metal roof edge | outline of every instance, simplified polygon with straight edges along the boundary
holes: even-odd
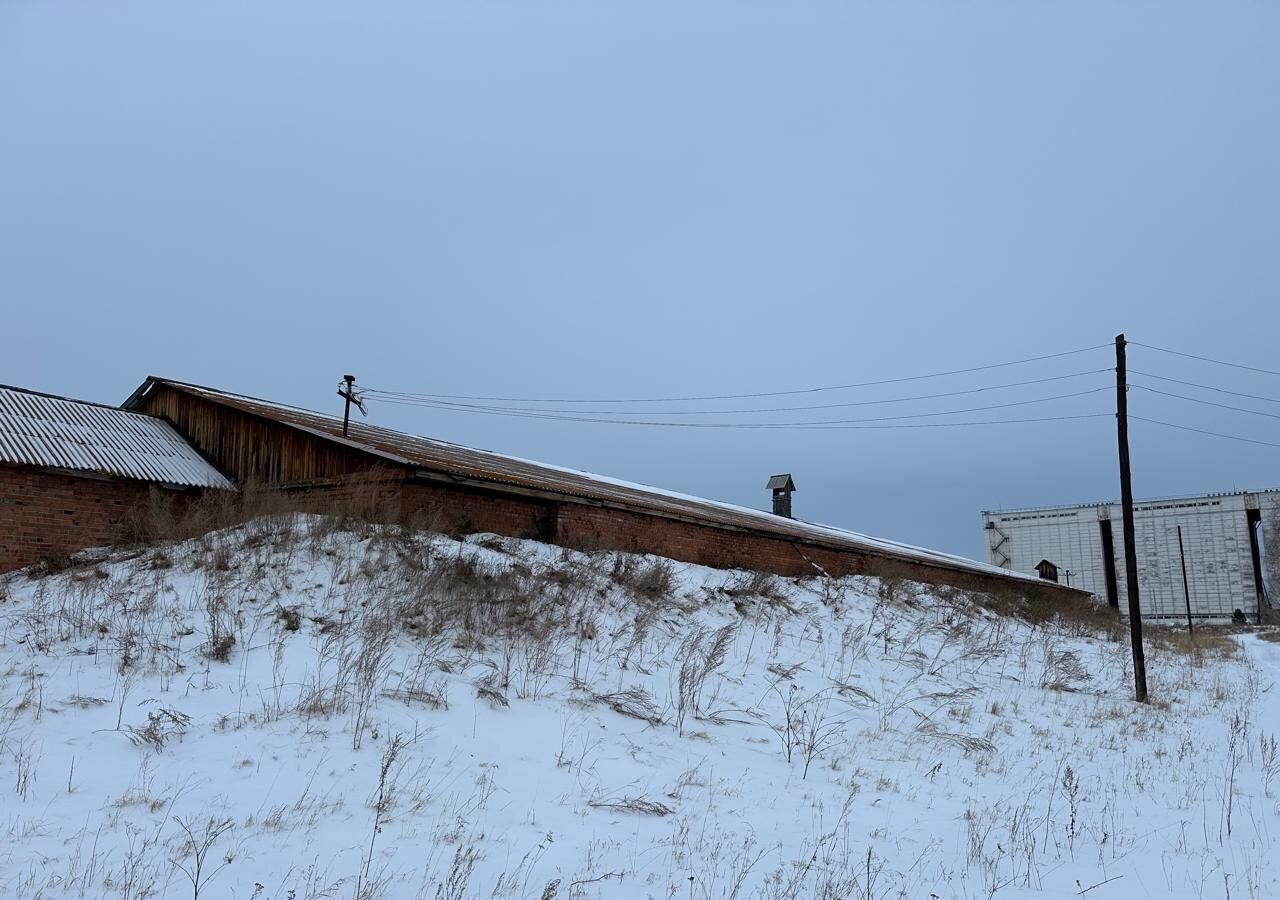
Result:
[[[126,413],[152,419],[158,418],[133,408],[77,398],[10,384],[0,383],[0,390],[7,390],[42,398]]]
[[[237,412],[259,418],[365,453],[376,456],[399,465],[418,466],[413,461],[338,435],[332,434],[297,423],[273,418],[263,413],[248,410],[222,403]],[[295,407],[245,395],[240,395],[189,383],[152,377],[147,380],[150,386],[161,384],[214,403],[220,403],[216,395],[225,394],[266,405],[283,407],[314,415],[325,416],[325,414],[299,407]],[[327,417],[337,422],[337,417]]]
[[[1280,488],[1264,488],[1253,490],[1249,489],[1135,498],[1134,502],[1135,506],[1154,503],[1163,503],[1183,501],[1275,494],[1280,494]],[[1118,505],[1120,500],[1115,499],[1103,501],[1069,504],[1064,504],[982,510],[979,514],[983,516],[1003,515],[1021,513],[1058,511],[1095,508]]]
[[[119,406],[120,409],[134,411],[138,411],[137,406],[155,384],[164,380],[157,377],[148,375],[144,380]]]
[[[157,384],[162,384],[181,389],[186,388],[238,398],[277,407],[294,410],[333,419],[337,417],[303,407],[283,403],[249,395],[156,375],[148,375],[142,384],[126,400],[123,406],[145,395],[151,387]]]

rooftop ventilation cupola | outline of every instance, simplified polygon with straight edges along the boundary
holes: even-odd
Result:
[[[767,489],[772,490],[773,514],[792,519],[792,506],[791,495],[796,489],[795,483],[790,474],[778,474],[770,477],[767,484]]]

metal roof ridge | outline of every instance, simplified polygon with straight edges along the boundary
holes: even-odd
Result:
[[[125,404],[129,402],[151,384],[163,384],[181,388],[189,388],[280,408],[293,410],[340,421],[340,417],[303,407],[296,406],[210,386],[160,376],[148,375],[140,386],[126,399]]]
[[[341,416],[304,407],[203,385],[155,376],[148,376],[147,381],[133,393],[137,394],[148,383],[166,384],[179,389],[186,388],[207,393],[319,417],[336,425],[342,422]],[[520,457],[510,453],[465,445],[436,437],[418,434],[353,419],[350,423],[350,432],[345,442],[357,444],[363,449],[370,450],[367,446],[350,440],[359,428],[396,436],[432,442],[439,445],[470,452],[484,453],[510,460],[551,468],[560,468],[547,463]],[[565,468],[567,472],[594,477],[600,477],[584,471]],[[315,432],[323,437],[343,441],[343,437],[322,432]]]

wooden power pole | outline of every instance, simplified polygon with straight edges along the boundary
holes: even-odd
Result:
[[[362,400],[356,392],[354,387],[355,375],[348,374],[343,377],[345,388],[340,386],[337,392],[345,401],[342,433],[344,437],[348,435],[349,430],[350,410],[354,402],[364,415],[365,409]]]
[[[1177,529],[1181,563],[1182,577],[1184,584],[1184,596],[1186,608],[1188,630],[1189,634],[1193,634],[1192,614],[1189,596],[1189,583],[1186,564],[1182,530],[1182,526],[1178,524]]]
[[[1142,634],[1135,532],[1128,435],[1126,353],[1126,343],[1124,334],[1116,336],[1117,416],[1118,443],[1123,519],[1123,534],[1128,602],[1135,685],[1135,701],[1146,702],[1148,694]]]

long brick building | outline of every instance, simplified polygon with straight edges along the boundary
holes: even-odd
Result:
[[[112,414],[158,429],[204,464],[202,489],[254,482],[273,486],[298,509],[325,509],[358,495],[373,515],[390,520],[410,521],[451,533],[489,532],[576,548],[643,552],[714,567],[751,569],[793,576],[863,574],[901,577],[922,582],[993,591],[1013,590],[1048,601],[1082,597],[1082,592],[974,561],[770,513],[679,494],[355,422],[345,436],[340,418],[202,386],[151,376]],[[30,501],[31,481],[46,474],[47,462],[0,458],[0,465],[22,471],[0,482],[0,537],[12,528],[13,486],[29,491],[22,503],[26,537],[40,537],[31,516],[53,516],[54,502]],[[172,472],[137,472],[101,524],[110,526],[122,505],[163,484]],[[97,519],[72,518],[83,530],[81,546],[103,541]],[[0,555],[10,569],[30,555]],[[36,545],[66,547],[67,539]],[[100,465],[93,476],[109,474]]]
[[[1078,592],[969,560],[773,514],[651,488],[355,422],[344,437],[340,418],[206,387],[151,376],[124,403],[126,408],[164,419],[219,468],[237,481],[254,480],[280,486],[296,496],[300,504],[335,493],[377,486],[384,514],[454,532],[491,532],[582,549],[610,549],[652,553],[713,567],[758,569],[785,575],[860,574],[894,575],[924,582],[987,590],[1012,588],[1046,598],[1080,596]]]

